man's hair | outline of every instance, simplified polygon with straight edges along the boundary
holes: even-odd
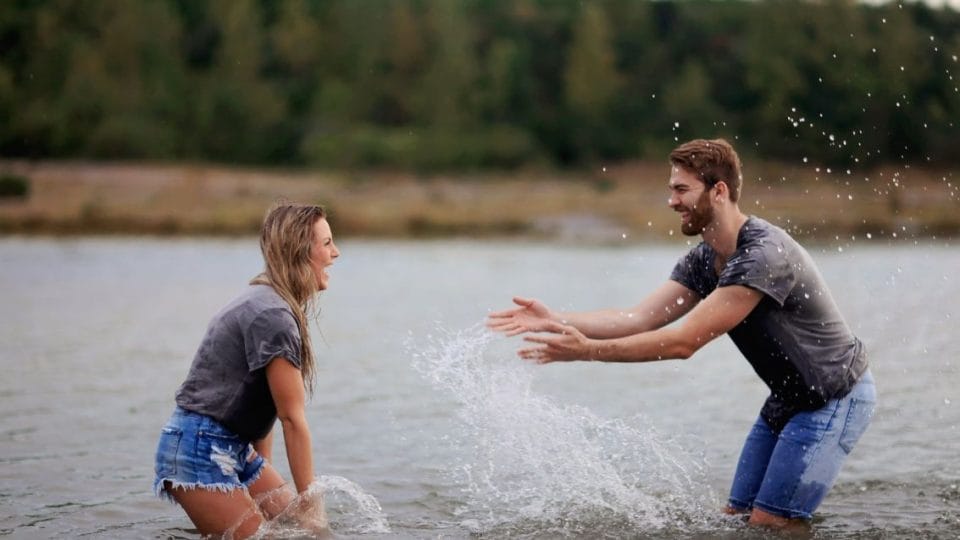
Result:
[[[265,265],[264,271],[251,280],[251,284],[270,285],[289,305],[299,328],[301,343],[301,373],[306,389],[311,392],[313,387],[314,361],[309,333],[308,316],[313,311],[317,280],[311,265],[311,250],[314,238],[314,224],[321,219],[325,219],[326,213],[322,206],[300,204],[282,201],[274,205],[268,212],[261,229],[260,245]]]
[[[742,183],[741,162],[734,148],[724,139],[707,140],[703,139],[695,139],[680,145],[671,152],[669,157],[670,163],[696,175],[705,185],[709,189],[721,181],[725,182],[729,189],[731,202],[736,202],[739,198]]]

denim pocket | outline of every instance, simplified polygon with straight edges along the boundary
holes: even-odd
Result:
[[[182,436],[182,430],[170,427],[163,427],[157,449],[155,471],[159,477],[173,476],[177,474],[177,466],[179,447]]]
[[[243,468],[242,455],[248,444],[237,436],[232,434],[213,431],[199,431],[198,436],[198,455],[203,456],[216,464],[222,474],[227,477],[233,477]]]
[[[838,421],[838,404],[837,400],[831,400],[827,405],[816,410],[799,412],[793,416],[781,433],[781,438],[800,445],[811,446],[819,444],[828,433],[832,431],[836,433]]]
[[[839,444],[848,455],[866,430],[870,422],[875,405],[874,401],[855,399],[851,399],[848,411],[847,412],[843,429],[840,435]]]

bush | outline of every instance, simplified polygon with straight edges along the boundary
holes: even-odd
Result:
[[[406,128],[380,128],[372,126],[362,126],[347,130],[314,133],[306,137],[301,147],[305,160],[310,164],[334,167],[385,167],[411,168],[422,172],[489,167],[504,169],[516,168],[539,157],[540,152],[530,136],[521,129],[506,124],[486,128],[462,131],[440,130],[417,130]]]
[[[28,196],[30,184],[28,178],[22,176],[10,174],[5,174],[0,177],[0,198],[24,198]]]

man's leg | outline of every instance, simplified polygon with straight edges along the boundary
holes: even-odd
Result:
[[[832,486],[847,456],[868,425],[875,405],[875,393],[872,380],[864,380],[844,398],[830,401],[820,410],[797,413],[782,431],[772,456],[762,484],[754,502],[754,509],[764,512],[756,514],[756,523],[766,525],[789,524],[796,520],[809,520]]]
[[[744,443],[733,480],[727,506],[723,512],[730,514],[741,514],[750,512],[767,470],[768,464],[777,442],[777,436],[760,416],[758,417],[747,436]]]

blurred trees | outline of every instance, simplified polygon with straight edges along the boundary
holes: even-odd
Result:
[[[347,167],[385,166],[425,170],[521,166],[529,164],[584,165],[598,161],[658,158],[679,141],[694,137],[727,136],[765,157],[843,165],[874,165],[890,161],[958,163],[960,106],[960,12],[917,4],[864,5],[844,0],[743,2],[599,0],[589,2],[462,0],[453,1],[257,0],[6,0],[0,9],[0,153],[33,158],[177,159]]]

